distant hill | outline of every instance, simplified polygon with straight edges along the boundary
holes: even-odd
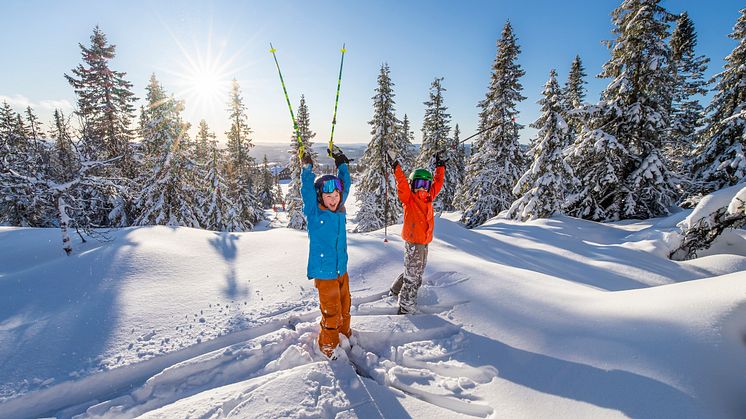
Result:
[[[287,164],[289,156],[290,145],[283,143],[255,143],[250,153],[260,163],[266,153],[269,162],[274,162],[283,165]],[[354,144],[337,144],[345,153],[351,159],[359,160],[362,156],[367,146],[365,143],[358,143]],[[326,155],[327,143],[321,144],[316,144],[312,145],[312,149],[321,155]]]

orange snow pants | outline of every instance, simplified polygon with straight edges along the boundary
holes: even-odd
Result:
[[[321,351],[328,356],[331,356],[333,351],[339,344],[339,333],[343,333],[346,337],[351,337],[350,320],[350,312],[351,300],[349,288],[349,280],[348,273],[344,273],[335,279],[323,280],[319,279],[315,279],[315,287],[318,289],[320,305],[322,316],[320,323],[320,330],[318,342]]]

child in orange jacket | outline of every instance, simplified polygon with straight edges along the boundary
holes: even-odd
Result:
[[[408,180],[393,154],[389,153],[396,180],[398,196],[403,205],[404,211],[404,222],[401,235],[405,242],[404,271],[391,286],[391,295],[398,295],[399,308],[397,314],[410,314],[415,312],[417,292],[422,283],[422,278],[427,261],[428,245],[433,239],[434,219],[433,202],[443,186],[445,175],[445,161],[441,158],[440,153],[436,154],[436,172],[434,177],[428,170],[420,168],[413,171],[410,175]]]

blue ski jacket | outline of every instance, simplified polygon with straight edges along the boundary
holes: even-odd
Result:
[[[346,233],[346,211],[344,205],[349,193],[351,180],[347,163],[338,166],[338,177],[342,180],[344,189],[339,206],[336,212],[332,212],[318,202],[316,191],[314,187],[315,176],[311,164],[304,164],[301,175],[301,193],[303,200],[303,211],[307,219],[308,236],[310,240],[307,270],[308,279],[315,278],[325,280],[335,279],[346,272],[348,259]]]

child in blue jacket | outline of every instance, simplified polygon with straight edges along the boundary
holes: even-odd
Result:
[[[326,175],[315,178],[312,169],[313,161],[307,153],[302,156],[301,191],[303,202],[303,210],[307,219],[308,233],[310,239],[307,272],[308,279],[313,278],[319,293],[320,306],[322,315],[318,343],[321,350],[326,356],[333,358],[333,352],[339,343],[339,332],[350,338],[351,334],[350,323],[350,307],[351,301],[347,268],[346,212],[344,204],[350,190],[351,180],[348,167],[349,160],[337,146],[332,153],[338,172],[337,176]]]

